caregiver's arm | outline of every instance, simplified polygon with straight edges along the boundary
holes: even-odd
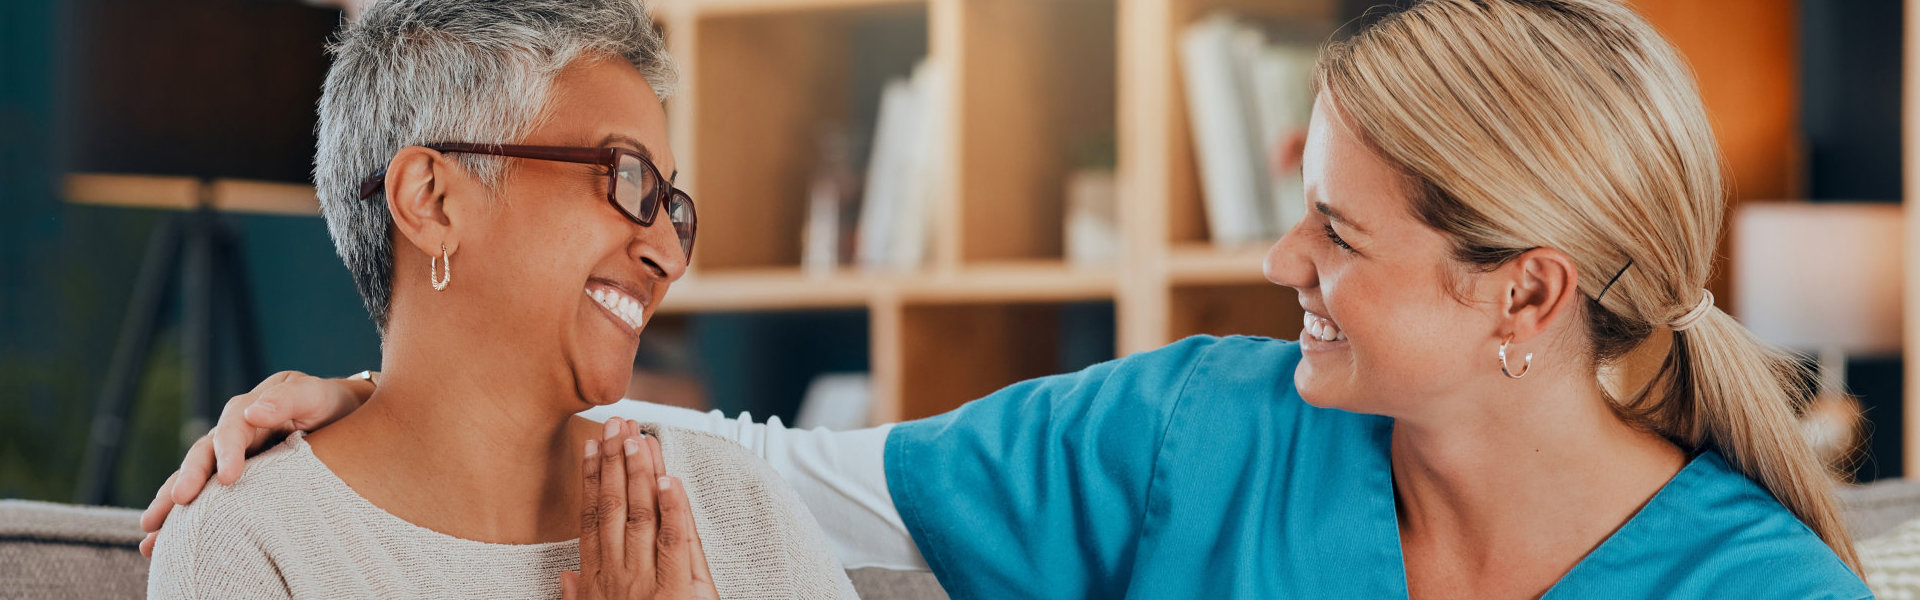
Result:
[[[612,416],[716,434],[734,441],[767,461],[794,489],[826,533],[837,556],[846,568],[878,567],[899,570],[928,570],[926,566],[889,495],[883,459],[885,442],[894,425],[847,431],[788,429],[777,416],[756,424],[745,411],[732,420],[717,410],[707,412],[630,400],[581,412],[582,416],[601,422]]]
[[[582,413],[598,421],[613,416],[713,433],[735,441],[767,460],[793,487],[821,525],[844,566],[923,570],[927,568],[892,503],[882,462],[884,443],[891,426],[843,432],[786,429],[776,417],[765,424],[753,423],[749,414],[730,420],[717,411],[707,413],[629,400]],[[250,392],[229,400],[214,430],[189,449],[180,470],[163,485],[142,518],[142,526],[149,534],[140,549],[149,556],[157,532],[174,506],[191,503],[212,476],[229,485],[244,472],[245,457],[294,430],[314,430],[353,411],[372,394],[373,386],[365,381],[326,379],[285,371],[269,378]]]

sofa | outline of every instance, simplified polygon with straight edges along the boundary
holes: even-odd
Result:
[[[0,500],[0,600],[72,598],[139,598],[144,595],[148,561],[138,553],[137,547],[143,535],[138,525],[138,511],[130,509],[74,506],[21,500]],[[1851,533],[1859,540],[1876,538],[1920,517],[1920,481],[1887,480],[1862,486],[1849,486],[1840,491]],[[948,598],[930,573],[855,568],[848,573],[861,597],[867,600],[928,600]],[[1863,550],[1872,575],[1874,557],[1887,555],[1871,548]],[[1875,590],[1885,597],[1913,597],[1898,590]],[[1920,524],[1901,529],[1920,529]]]

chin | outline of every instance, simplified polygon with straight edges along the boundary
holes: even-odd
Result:
[[[1316,371],[1313,366],[1303,360],[1296,368],[1293,375],[1296,390],[1304,402],[1314,407],[1348,410],[1356,413],[1353,395],[1342,385],[1345,377],[1336,377],[1331,374]]]
[[[616,403],[625,397],[631,377],[630,370],[619,377],[594,377],[588,376],[579,378],[579,390],[581,399],[593,406],[602,406]]]

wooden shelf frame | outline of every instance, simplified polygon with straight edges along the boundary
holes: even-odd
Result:
[[[65,176],[63,183],[63,195],[68,203],[180,211],[191,211],[204,207],[221,212],[298,216],[319,216],[318,198],[312,185],[221,178],[209,180],[180,176],[75,173]]]

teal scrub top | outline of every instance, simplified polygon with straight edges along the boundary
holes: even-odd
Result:
[[[890,493],[917,546],[946,590],[956,598],[1407,598],[1388,453],[1391,419],[1306,405],[1292,384],[1300,353],[1295,343],[1265,339],[1197,337],[1074,373],[1022,382],[940,416],[897,425],[886,440],[885,467]],[[1815,534],[1767,493],[1710,450],[1696,455],[1646,506],[1553,586],[1544,598],[1737,598],[1744,600],[1872,597],[1865,585]]]

